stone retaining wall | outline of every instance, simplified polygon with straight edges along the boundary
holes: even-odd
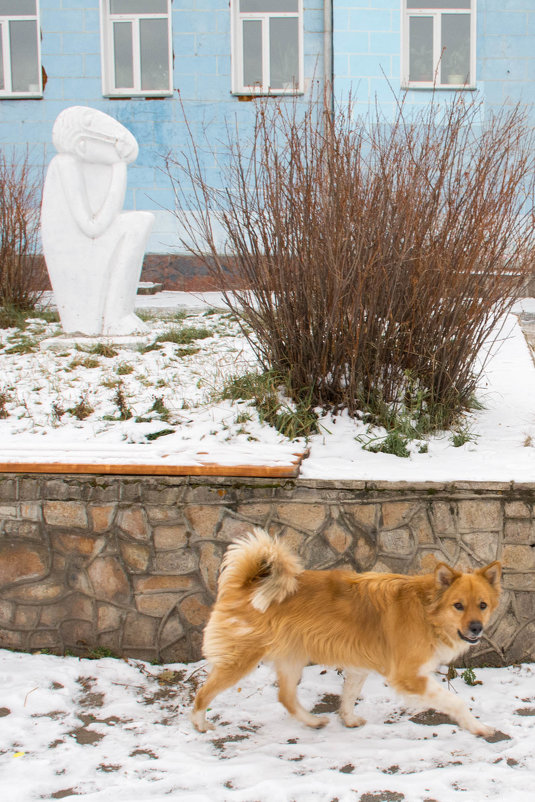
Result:
[[[175,477],[0,475],[0,648],[82,654],[108,649],[112,654],[169,662],[199,659],[202,632],[215,592],[219,564],[228,542],[258,524],[278,534],[300,553],[307,567],[332,567],[348,564],[359,570],[390,570],[403,573],[432,571],[437,559],[465,567],[479,567],[499,557],[504,565],[504,591],[497,618],[485,641],[466,660],[471,664],[497,665],[535,659],[535,486],[494,483],[423,484]]]

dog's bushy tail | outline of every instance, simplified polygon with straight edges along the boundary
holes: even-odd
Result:
[[[296,591],[298,583],[298,575],[302,572],[303,568],[298,558],[275,537],[271,537],[264,529],[255,528],[253,532],[233,542],[228,548],[223,559],[219,581],[219,596],[224,596],[227,591],[251,591],[250,602],[254,608],[264,613],[273,602],[281,602]]]

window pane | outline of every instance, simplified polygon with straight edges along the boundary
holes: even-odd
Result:
[[[2,25],[0,25],[0,90],[5,89],[4,78],[3,55],[2,32]]]
[[[298,36],[298,18],[270,18],[270,88],[275,89],[286,89],[297,88],[299,81]]]
[[[412,9],[416,8],[431,9],[471,9],[471,0],[407,0],[407,8]]]
[[[132,24],[129,22],[117,22],[113,24],[115,85],[116,88],[133,88],[134,84],[133,71],[133,55],[132,32]]]
[[[36,0],[0,0],[0,15],[20,16],[27,15],[36,15]]]
[[[262,85],[262,20],[245,20],[243,24],[243,86]]]
[[[447,84],[463,84],[470,83],[470,22],[469,15],[463,14],[442,14],[441,18],[442,40],[441,82]]]
[[[169,75],[168,22],[166,17],[165,19],[140,19],[140,47],[141,69],[141,88],[147,90],[169,90]]]
[[[412,16],[409,20],[409,81],[423,81],[430,82],[434,80],[433,69],[433,17],[418,17]]]
[[[298,0],[240,0],[240,11],[248,13],[253,12],[298,12]]]
[[[37,50],[37,24],[35,20],[22,20],[9,22],[10,32],[10,39],[12,86],[13,92],[39,92],[39,80]]]
[[[110,10],[112,14],[117,13],[155,13],[168,12],[167,0],[110,0]]]

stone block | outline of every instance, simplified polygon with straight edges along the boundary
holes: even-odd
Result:
[[[97,635],[94,627],[90,622],[70,619],[62,622],[59,627],[59,631],[62,639],[65,646],[85,650],[89,650],[97,645]]]
[[[7,599],[18,602],[42,603],[59,599],[66,595],[65,585],[60,577],[52,577],[30,584],[26,584],[16,588],[4,592],[3,596]]]
[[[530,519],[518,519],[510,520],[511,519],[505,521],[504,530],[504,540],[510,543],[527,545],[535,542],[535,523]]]
[[[165,648],[181,639],[184,634],[184,629],[178,616],[172,614],[166,622],[161,631],[160,638],[160,644],[161,648]]]
[[[299,532],[288,526],[284,526],[280,532],[276,533],[270,530],[270,535],[278,534],[282,542],[296,554],[300,554],[307,537],[303,532]]]
[[[535,572],[532,571],[528,573],[512,573],[507,570],[502,577],[502,587],[507,590],[516,591],[535,591]]]
[[[76,501],[45,501],[43,507],[43,513],[46,523],[51,526],[55,526],[67,528],[87,528],[88,524],[86,509],[84,503]]]
[[[3,542],[0,554],[0,587],[20,582],[36,581],[45,578],[49,569],[49,556],[47,551],[43,546],[22,544],[15,542]]]
[[[175,506],[157,506],[147,505],[146,510],[148,519],[151,524],[166,523],[166,524],[173,523],[182,523],[182,512],[180,508]]]
[[[41,527],[39,523],[30,521],[18,520],[5,520],[4,530],[6,535],[15,537],[31,539],[41,539]]]
[[[527,620],[535,619],[535,593],[525,592],[517,592],[515,595],[515,607],[518,615],[521,620]]]
[[[238,515],[243,517],[250,521],[255,525],[261,526],[265,526],[271,515],[272,507],[270,503],[260,503],[250,502],[250,503],[238,505],[237,512]]]
[[[131,612],[127,614],[124,625],[123,643],[125,648],[149,649],[153,649],[157,642],[157,638],[159,623],[158,619],[138,613]]]
[[[185,509],[185,514],[195,537],[202,538],[211,538],[215,537],[215,530],[221,516],[221,506],[199,506],[191,505]]]
[[[178,593],[192,589],[195,585],[195,581],[191,576],[171,575],[159,575],[161,576],[134,577],[134,588],[136,594],[159,593],[172,591]]]
[[[501,559],[504,569],[513,569],[522,572],[535,570],[535,550],[529,546],[519,545],[504,545]]]
[[[97,628],[99,632],[117,630],[121,627],[122,619],[124,614],[121,609],[113,605],[100,603],[97,608]]]
[[[22,605],[18,605],[16,609],[13,624],[14,628],[18,629],[31,630],[35,629],[39,620],[39,614],[40,612],[39,607],[35,606]]]
[[[38,500],[41,496],[41,479],[37,478],[21,477],[19,481],[19,486],[18,495],[21,500]]]
[[[179,606],[181,617],[184,620],[189,624],[193,626],[204,626],[208,619],[210,612],[210,606],[206,604],[201,596],[197,595],[191,595],[181,602]]]
[[[506,502],[504,506],[504,513],[507,518],[530,518],[531,514],[531,510],[530,505],[524,502],[520,501],[515,501],[513,502]]]
[[[431,505],[431,522],[435,534],[440,535],[454,535],[457,531],[457,509],[454,501],[433,501]]]
[[[159,525],[154,527],[153,534],[154,545],[157,550],[173,550],[187,545],[187,532],[186,527],[181,524],[175,525]]]
[[[0,520],[10,518],[16,519],[19,513],[19,509],[18,505],[14,504],[0,504]]]
[[[99,557],[92,562],[87,569],[87,573],[93,589],[94,597],[99,600],[107,601],[119,604],[129,604],[131,597],[131,592],[127,577],[119,562],[115,557],[109,556]]]
[[[22,520],[38,521],[42,520],[42,506],[40,502],[22,502],[20,506],[20,512]]]
[[[164,618],[176,604],[178,600],[177,594],[173,593],[160,593],[156,594],[152,594],[136,596],[136,607],[138,611],[143,614],[159,618]]]
[[[224,549],[220,544],[216,544],[212,542],[204,542],[200,544],[199,569],[205,585],[212,596],[215,596],[217,591],[217,583],[220,565],[222,560]]]
[[[250,524],[242,520],[237,519],[231,515],[225,514],[223,520],[217,531],[216,537],[218,541],[223,541],[227,543],[231,542],[237,538],[242,537],[247,533],[252,531],[254,527]]]
[[[119,541],[119,549],[124,565],[129,572],[136,573],[145,573],[148,569],[150,563],[151,553],[149,546],[141,543],[131,543],[123,541]]]
[[[289,503],[285,504],[278,504],[276,507],[276,514],[281,522],[289,524],[294,528],[309,533],[315,533],[320,529],[325,520],[325,507],[321,504],[310,504]]]
[[[426,508],[420,508],[417,512],[411,519],[410,524],[410,529],[418,543],[428,545],[435,543],[435,536],[428,515]]]
[[[141,499],[145,504],[152,505],[167,506],[175,508],[180,503],[183,491],[181,487],[171,487],[161,486],[159,487],[143,487]]]
[[[349,548],[352,543],[352,538],[343,528],[338,522],[333,522],[324,530],[323,535],[331,547],[340,554],[344,553]]]
[[[6,600],[0,600],[0,626],[9,626],[13,619],[14,613],[16,608],[14,604]]]
[[[43,492],[43,498],[57,500],[81,500],[82,494],[81,483],[76,481],[71,482],[66,479],[59,478],[55,478],[45,481]]]
[[[343,503],[342,510],[349,522],[354,524],[359,528],[363,528],[367,530],[372,530],[376,529],[380,508],[380,504],[361,504]]]
[[[43,649],[52,650],[58,653],[63,651],[62,643],[56,630],[38,630],[29,634],[28,644],[28,648],[32,650],[38,650]]]
[[[101,538],[97,539],[92,536],[71,534],[70,533],[51,533],[51,542],[54,550],[64,555],[76,555],[82,557],[89,557],[95,553],[99,553],[105,546],[105,541]]]
[[[92,528],[95,533],[102,533],[108,531],[111,527],[116,507],[114,504],[107,504],[105,505],[93,505],[89,507],[89,511]]]
[[[400,501],[398,502],[393,501],[383,503],[381,508],[382,516],[382,529],[397,529],[403,523],[410,519],[411,515],[416,512],[419,502]]]
[[[0,477],[0,501],[5,502],[17,501],[17,484],[16,479]]]
[[[462,541],[470,550],[482,563],[487,564],[497,559],[499,546],[501,539],[500,535],[496,532],[479,532],[475,533],[469,533],[462,535]]]
[[[180,549],[182,550],[162,552],[156,554],[153,560],[152,570],[158,574],[186,574],[198,570],[198,555],[189,548]]]
[[[458,502],[458,515],[459,531],[464,532],[487,531],[497,530],[501,532],[503,520],[502,510],[500,501],[496,500],[487,500],[479,498],[478,499],[462,500]]]
[[[359,571],[367,571],[371,570],[376,561],[376,557],[377,553],[376,544],[369,539],[363,536],[358,538],[353,554],[356,564]]]
[[[120,510],[117,516],[117,525],[121,530],[135,539],[140,540],[149,540],[150,532],[144,509],[139,506],[130,506]]]
[[[409,528],[402,527],[391,531],[381,531],[378,536],[378,547],[379,551],[395,556],[410,556],[414,549],[414,542]]]

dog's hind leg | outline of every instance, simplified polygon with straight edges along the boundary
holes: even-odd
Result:
[[[243,660],[230,663],[223,663],[214,665],[206,681],[196,694],[192,712],[190,718],[197,731],[204,732],[210,729],[214,729],[214,725],[206,719],[206,709],[218,694],[237,683],[241,678],[252,671],[258,664],[264,655],[260,652]]]
[[[354,708],[357,700],[360,696],[362,688],[368,674],[367,671],[359,669],[346,669],[341,701],[339,712],[344,725],[348,727],[358,727],[363,725],[367,722],[363,718],[355,715]]]
[[[301,662],[278,660],[275,663],[279,687],[278,699],[286,708],[291,715],[309,727],[319,728],[327,724],[329,719],[326,717],[317,716],[305,710],[299,702],[297,696],[297,687],[301,677],[302,671],[307,662]]]

